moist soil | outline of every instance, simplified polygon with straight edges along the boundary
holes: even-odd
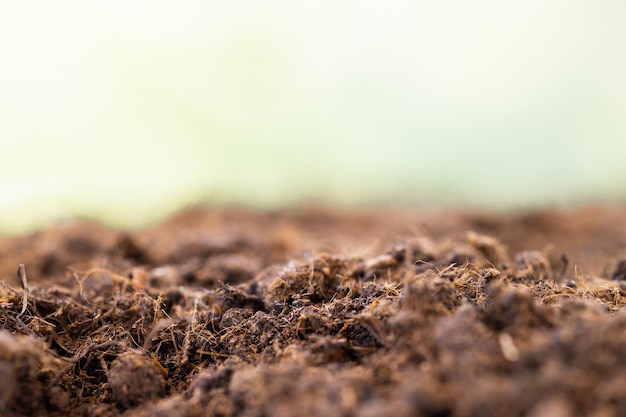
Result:
[[[382,209],[354,212],[317,207],[267,212],[238,208],[190,208],[157,225],[135,230],[115,231],[86,220],[64,221],[31,235],[0,238],[0,416],[413,416],[624,416],[626,407],[626,207],[613,205],[543,210],[504,214],[432,209]]]

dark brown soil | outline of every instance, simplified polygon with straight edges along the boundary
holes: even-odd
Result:
[[[87,221],[65,222],[28,236],[0,237],[0,416],[439,416],[626,416],[626,206],[596,206],[565,210],[547,210],[506,215],[433,210],[384,209],[354,213],[318,208],[272,212],[231,208],[187,210],[159,225],[135,231],[113,231]],[[25,264],[25,277],[15,273],[19,264]]]

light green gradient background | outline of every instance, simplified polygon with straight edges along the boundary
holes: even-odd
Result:
[[[92,216],[121,227],[150,222],[183,206],[201,201],[275,207],[312,200],[352,206],[382,202],[417,203],[430,202],[512,207],[606,198],[619,199],[626,196],[626,3],[622,1],[353,1],[296,1],[271,0],[210,2],[106,1],[0,2],[0,232],[18,232],[46,224],[51,219],[76,215]]]

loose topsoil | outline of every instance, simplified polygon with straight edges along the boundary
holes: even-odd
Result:
[[[89,221],[71,220],[27,236],[0,238],[0,416],[325,416],[626,416],[626,206],[596,206],[565,210],[547,210],[505,215],[435,210],[384,209],[353,213],[320,208],[265,212],[235,208],[192,208],[158,225],[139,230],[114,231]]]

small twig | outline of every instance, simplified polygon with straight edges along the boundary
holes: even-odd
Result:
[[[563,278],[563,276],[564,276],[569,264],[569,259],[566,254],[567,253],[563,253],[560,255],[560,259],[563,264],[562,268],[559,275],[559,279]]]
[[[73,357],[64,357],[57,354],[56,356],[63,360],[67,362],[73,363],[77,363],[88,356],[92,352],[99,350],[107,350],[111,347],[119,347],[120,343],[114,340],[110,340],[98,344],[94,343],[91,343],[87,345],[83,345]]]
[[[180,322],[180,319],[175,320],[170,318],[168,317],[160,320],[154,324],[152,328],[144,339],[144,344],[143,346],[144,350],[149,351],[152,346],[152,339],[157,335],[159,331],[163,330]]]
[[[186,332],[183,344],[183,349],[182,354],[181,365],[187,363],[189,359],[189,352],[191,348],[191,335],[192,331],[195,335],[195,324],[197,311],[198,301],[197,295],[194,299],[194,307],[192,315],[191,322],[189,326],[187,326]]]
[[[19,264],[17,272],[17,275],[21,283],[23,290],[22,306],[22,310],[17,317],[19,319],[26,312],[28,305],[28,295],[30,290],[28,284],[24,264]]]

